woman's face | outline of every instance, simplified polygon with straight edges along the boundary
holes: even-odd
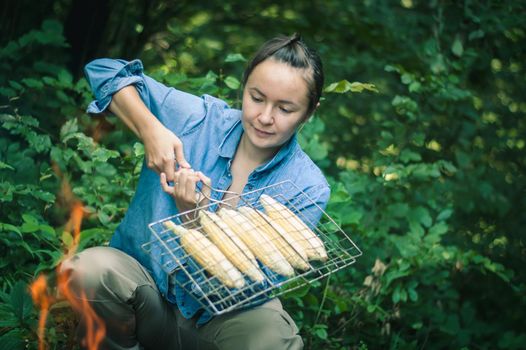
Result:
[[[259,149],[270,150],[277,149],[289,139],[301,123],[306,120],[309,101],[307,83],[304,77],[306,70],[292,67],[288,64],[271,59],[267,59],[256,66],[248,78],[243,93],[243,111],[242,121],[245,133],[252,145]]]

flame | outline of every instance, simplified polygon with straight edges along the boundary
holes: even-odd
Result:
[[[61,293],[68,301],[73,309],[82,315],[83,319],[84,319],[86,332],[85,337],[82,341],[84,347],[90,350],[97,350],[105,335],[106,330],[104,321],[100,318],[89,304],[87,296],[85,292],[81,291],[79,296],[75,295],[69,285],[69,275],[66,273],[62,273],[57,276],[58,287]]]
[[[104,321],[98,316],[89,303],[86,293],[82,290],[78,296],[74,293],[69,284],[69,275],[60,270],[61,263],[75,254],[78,248],[82,221],[85,214],[85,210],[82,202],[75,198],[72,192],[68,180],[61,173],[57,166],[55,170],[58,176],[62,178],[62,195],[66,199],[66,203],[70,208],[70,216],[68,221],[65,226],[64,231],[73,233],[73,240],[65,250],[65,252],[56,270],[57,274],[57,285],[60,298],[54,297],[49,294],[47,280],[45,276],[41,274],[30,286],[31,295],[35,304],[40,307],[40,311],[37,335],[39,342],[39,350],[45,350],[45,328],[50,306],[62,298],[66,299],[74,311],[83,316],[86,329],[85,337],[82,341],[82,345],[89,350],[97,350],[105,336],[106,330]]]
[[[34,303],[40,307],[40,312],[38,325],[38,329],[37,333],[39,342],[39,350],[44,350],[44,337],[45,325],[49,311],[51,299],[47,291],[47,280],[45,276],[41,274],[31,285],[30,288],[31,295]]]

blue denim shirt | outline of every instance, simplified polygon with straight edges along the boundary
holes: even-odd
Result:
[[[140,60],[127,61],[110,59],[98,59],[89,63],[85,68],[85,74],[96,98],[88,107],[88,113],[100,113],[107,109],[114,93],[129,85],[134,85],[148,108],[163,124],[180,138],[183,144],[185,157],[194,170],[203,172],[207,176],[211,178],[213,187],[222,190],[228,189],[232,181],[230,166],[243,131],[241,120],[241,111],[230,107],[222,100],[206,95],[198,97],[164,85],[143,74],[143,66]],[[174,200],[162,190],[159,181],[159,175],[143,164],[136,192],[125,216],[112,238],[110,245],[123,251],[135,258],[150,272],[163,296],[177,305],[185,318],[192,318],[201,307],[195,299],[176,283],[174,291],[169,282],[169,278],[176,268],[175,263],[164,262],[164,269],[156,262],[159,258],[154,251],[148,254],[140,247],[153,239],[147,224],[177,214],[177,210]],[[243,191],[244,193],[286,180],[291,180],[299,189],[282,194],[315,223],[319,220],[321,213],[313,204],[302,199],[301,190],[324,209],[331,193],[325,178],[319,169],[301,149],[294,135],[278,152],[271,160],[255,169],[250,175]],[[206,309],[199,318],[197,324],[202,325],[211,319],[212,314]]]

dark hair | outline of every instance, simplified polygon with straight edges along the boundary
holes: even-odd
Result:
[[[324,82],[324,76],[322,63],[319,55],[305,44],[299,35],[296,33],[291,36],[279,36],[271,39],[263,44],[256,53],[245,70],[242,83],[246,85],[248,78],[256,66],[267,59],[272,58],[278,61],[286,63],[295,68],[310,70],[312,72],[307,80],[309,92],[309,99],[308,114],[312,113],[320,99]]]

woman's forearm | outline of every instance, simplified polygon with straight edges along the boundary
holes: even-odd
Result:
[[[175,163],[184,168],[191,168],[190,164],[185,160],[182,142],[172,131],[168,129],[154,116],[141,99],[139,94],[134,86],[128,86],[115,93],[109,106],[110,111],[114,113],[120,119],[140,138],[144,145],[147,162],[148,167],[159,173],[164,172],[168,181],[173,181],[174,177]]]
[[[112,101],[109,106],[110,111],[113,113],[126,124],[129,129],[131,130],[143,141],[146,136],[151,129],[162,125],[159,121],[150,111],[146,106],[140,97],[135,87],[130,85],[120,90],[113,95]]]

